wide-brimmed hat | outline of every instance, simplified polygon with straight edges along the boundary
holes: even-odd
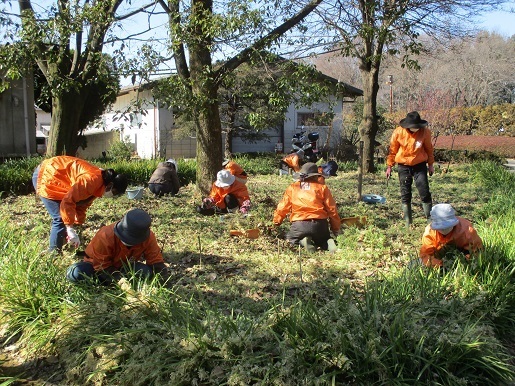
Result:
[[[432,209],[430,213],[431,219],[431,228],[435,230],[440,230],[452,227],[458,224],[459,222],[458,218],[456,217],[454,208],[449,204],[436,204]]]
[[[219,187],[224,188],[229,186],[233,184],[235,180],[235,177],[231,174],[229,170],[222,170],[217,173],[217,180],[215,181],[215,185]]]
[[[422,128],[426,127],[429,123],[425,120],[421,120],[419,113],[417,111],[413,111],[413,112],[408,113],[406,117],[399,122],[400,126],[404,128]]]
[[[322,174],[318,172],[318,166],[314,163],[310,162],[306,162],[308,163],[303,164],[299,172],[293,174],[293,179],[298,180],[302,180],[315,176],[322,176]]]
[[[147,212],[141,209],[132,209],[124,215],[124,217],[114,226],[114,233],[124,244],[132,246],[137,245],[147,240],[150,234],[151,217]]]
[[[333,162],[332,160],[325,164],[322,164],[321,166],[323,174],[323,175],[328,176],[337,176],[338,165],[334,160]]]

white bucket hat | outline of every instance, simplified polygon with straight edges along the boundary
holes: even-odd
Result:
[[[233,184],[235,180],[235,177],[227,170],[222,170],[217,173],[217,180],[215,181],[215,185],[219,187],[224,188],[229,186]]]
[[[450,204],[436,204],[432,209],[430,213],[431,219],[431,228],[435,230],[441,230],[452,227],[458,224],[459,221],[455,214],[455,210],[453,208]]]

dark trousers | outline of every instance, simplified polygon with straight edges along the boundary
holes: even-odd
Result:
[[[406,204],[411,203],[412,197],[412,185],[414,179],[415,184],[422,202],[425,203],[432,203],[432,198],[429,189],[428,175],[426,163],[424,162],[413,166],[402,165],[398,164],[398,172],[401,194],[401,203]]]
[[[231,194],[227,194],[224,198],[224,200],[226,207],[222,209],[217,207],[206,208],[202,206],[197,207],[197,212],[203,215],[207,215],[208,216],[213,215],[216,213],[222,214],[223,213],[228,213],[228,209],[232,211],[239,209],[239,204],[238,200],[235,196]]]
[[[170,194],[174,195],[178,193],[178,191],[175,191],[172,184],[153,183],[149,183],[148,186],[150,191],[154,194],[159,197],[165,194],[172,193]]]
[[[109,285],[117,281],[123,277],[134,275],[135,278],[142,279],[153,277],[153,272],[152,267],[141,262],[126,262],[119,271],[116,271],[111,274],[104,271],[95,271],[92,264],[88,262],[83,261],[72,264],[67,270],[66,278],[73,283],[78,283],[89,278],[90,279],[95,279],[100,285]]]
[[[327,241],[330,237],[328,219],[314,219],[311,220],[292,221],[290,229],[286,235],[286,239],[291,243],[295,245],[299,244],[300,240],[307,236],[311,237],[316,246],[324,250],[328,249]]]

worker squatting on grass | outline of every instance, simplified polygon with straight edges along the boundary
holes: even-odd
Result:
[[[177,172],[178,172],[178,167],[177,162],[173,159],[168,159],[167,161],[159,163],[156,168],[151,177],[148,183],[148,187],[151,192],[158,197],[160,197],[165,194],[175,195],[179,192],[180,184]]]
[[[217,179],[213,184],[209,196],[203,199],[202,205],[197,207],[197,212],[203,215],[211,215],[225,213],[234,213],[239,212],[243,214],[247,214],[251,207],[251,203],[248,190],[245,184],[237,180],[235,176],[227,169],[222,169],[217,174]]]
[[[127,275],[142,279],[151,278],[158,273],[164,281],[168,276],[168,269],[165,263],[154,233],[150,230],[151,218],[147,212],[141,209],[132,209],[124,215],[120,221],[103,227],[97,232],[86,248],[83,261],[75,263],[67,269],[67,279],[74,283],[78,283],[90,279],[103,285],[108,285],[115,282]]]
[[[422,263],[429,267],[443,267],[445,258],[445,253],[448,247],[452,247],[464,253],[468,260],[471,252],[476,252],[483,248],[482,240],[479,236],[469,220],[456,216],[453,207],[449,204],[437,204],[432,209],[430,214],[431,218],[431,222],[425,229],[422,239],[422,245],[420,249],[420,258]]]

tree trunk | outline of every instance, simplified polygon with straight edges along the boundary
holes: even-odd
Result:
[[[375,137],[378,130],[377,107],[378,79],[378,69],[372,67],[367,69],[361,69],[361,73],[363,85],[363,95],[364,101],[362,121],[360,125],[360,133],[361,141],[363,141],[363,153],[362,168],[364,173],[370,173],[375,171],[374,158],[374,149]]]
[[[218,105],[216,98],[216,86],[212,84],[211,90],[206,85],[204,88],[205,96],[208,92],[211,97],[209,102],[203,107],[199,114],[197,121],[197,174],[197,187],[204,196],[210,192],[211,186],[216,177],[217,172],[221,169],[223,160],[222,153],[222,143],[221,128]]]
[[[52,107],[51,128],[48,141],[47,150],[47,155],[53,156],[62,155],[70,155],[75,156],[80,142],[77,134],[80,130],[79,123],[82,111],[83,101],[86,96],[80,93],[71,91],[52,98]]]
[[[222,134],[218,98],[218,86],[213,76],[211,53],[210,51],[211,43],[210,39],[206,37],[202,44],[193,44],[190,48],[190,67],[192,90],[194,100],[198,101],[196,125],[197,142],[196,153],[197,165],[196,176],[197,180],[196,185],[198,190],[205,196],[209,193],[213,182],[216,178],[217,172],[221,169],[223,160],[222,154]],[[212,0],[196,0],[194,8],[197,13],[202,14],[208,10],[212,13]],[[199,30],[196,35],[203,36],[203,31]]]

